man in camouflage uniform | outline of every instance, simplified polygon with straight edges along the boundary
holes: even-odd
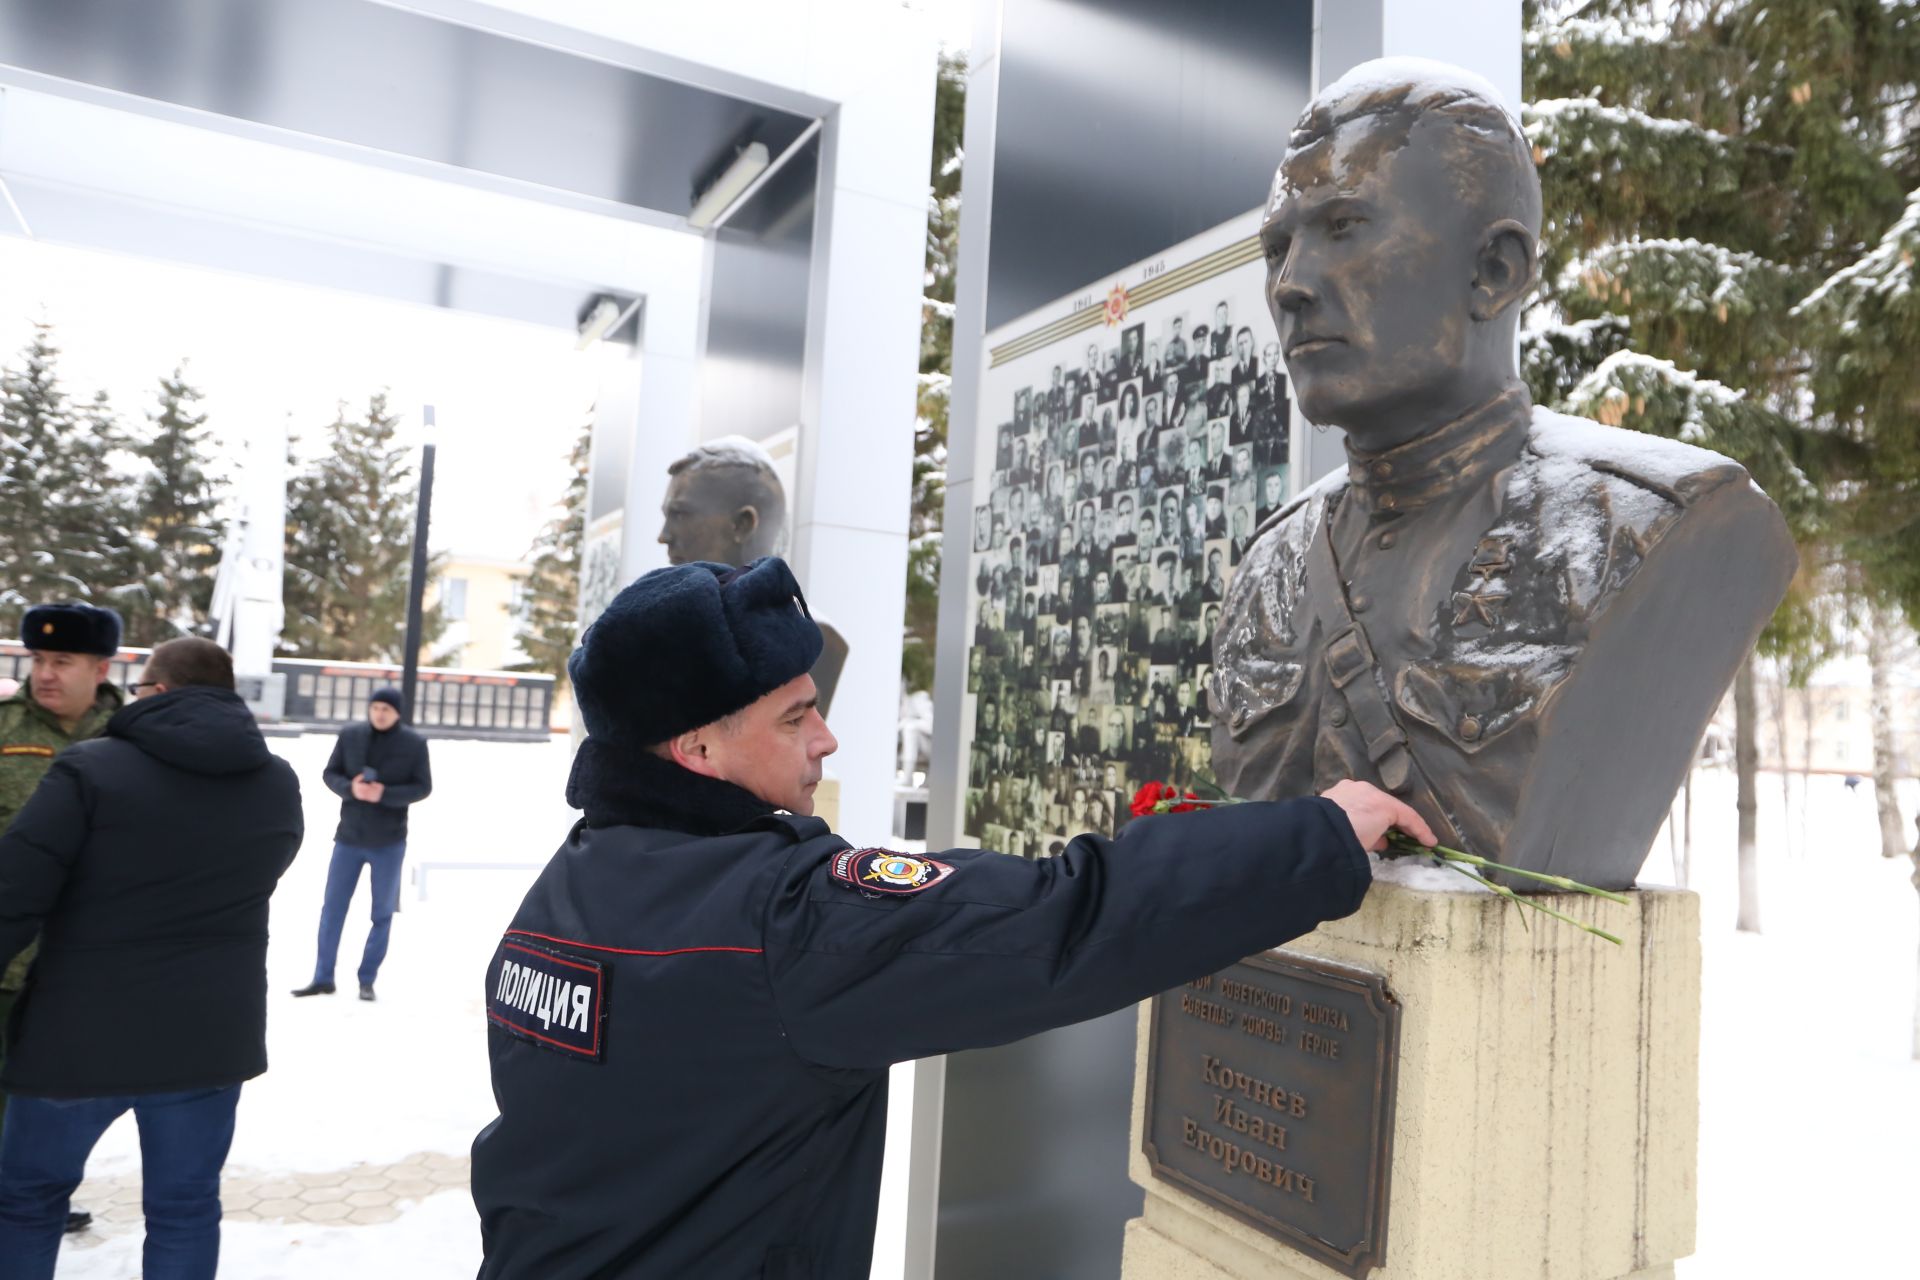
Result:
[[[98,736],[125,700],[121,691],[109,682],[110,662],[120,646],[121,620],[113,610],[82,604],[55,604],[28,609],[22,624],[22,644],[33,653],[30,677],[13,695],[0,702],[0,835],[4,832],[32,794],[60,751],[77,742]],[[14,957],[0,957],[5,972],[0,978],[0,1062],[4,1062],[4,1032],[37,947],[31,946]],[[76,1231],[90,1223],[90,1214],[71,1212],[67,1229]],[[4,1121],[6,1095],[0,1093],[0,1122]]]

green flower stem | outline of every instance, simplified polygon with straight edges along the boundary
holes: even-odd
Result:
[[[1525,908],[1536,910],[1604,939],[1618,946],[1624,945],[1620,938],[1606,931],[1585,923],[1531,899],[1523,898],[1514,893],[1511,889],[1488,880],[1459,863],[1442,858],[1442,864],[1451,868],[1523,909],[1519,917],[1524,928],[1527,928]]]
[[[1581,892],[1623,905],[1631,905],[1630,900],[1621,894],[1592,887],[1564,877],[1530,871],[1502,864],[1464,852],[1440,846],[1428,847],[1399,831],[1392,831],[1388,837],[1390,846],[1401,855],[1433,855],[1450,862],[1494,870],[1531,879],[1566,891]]]
[[[1524,929],[1530,931],[1522,900],[1511,889],[1487,880],[1463,865],[1441,859],[1439,864],[1453,870],[1482,887],[1499,895],[1521,909],[1518,916]]]
[[[1621,894],[1592,887],[1564,877],[1520,869],[1442,846],[1428,847],[1402,832],[1395,830],[1388,833],[1389,850],[1385,857],[1428,856],[1521,908],[1520,920],[1524,928],[1528,928],[1525,910],[1532,909],[1617,945],[1624,945],[1620,938],[1604,930],[1587,924],[1535,900],[1518,895],[1511,888],[1488,879],[1473,868],[1484,868],[1524,877],[1567,891],[1584,893],[1624,905],[1631,905],[1630,900]],[[1197,798],[1166,798],[1154,804],[1154,813],[1168,813],[1177,805],[1202,809],[1243,802],[1224,794],[1217,800]]]
[[[1622,939],[1606,931],[1587,924],[1554,909],[1529,899],[1519,898],[1525,905],[1608,941],[1618,946],[1623,945]]]

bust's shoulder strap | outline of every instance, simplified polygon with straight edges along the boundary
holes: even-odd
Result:
[[[1542,458],[1574,462],[1652,492],[1683,508],[1715,490],[1749,479],[1744,467],[1724,455],[1687,443],[1578,418],[1534,406],[1528,444]]]

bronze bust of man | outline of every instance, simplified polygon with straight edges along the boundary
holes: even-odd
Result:
[[[1796,552],[1778,511],[1735,462],[1700,449],[1535,408],[1516,369],[1516,325],[1535,278],[1542,195],[1527,144],[1489,85],[1451,66],[1398,59],[1359,67],[1314,100],[1293,133],[1262,226],[1270,306],[1304,416],[1346,432],[1349,463],[1268,519],[1233,581],[1213,650],[1214,768],[1227,790],[1247,798],[1309,793],[1351,775],[1400,793],[1452,845],[1508,863],[1617,888],[1632,883],[1712,712],[1794,572]]]
[[[781,554],[785,550],[787,511],[785,491],[767,453],[749,439],[726,436],[698,446],[669,465],[669,487],[662,505],[663,523],[657,540],[667,547],[671,565],[703,561],[741,566],[764,556]],[[850,648],[842,635],[828,623],[817,617],[825,644],[813,672],[822,714],[826,715]]]
[[[702,561],[738,565],[784,550],[786,523],[786,498],[780,481],[765,450],[745,439],[728,437],[698,446],[669,465],[669,488],[663,503],[663,522],[657,541],[667,546],[670,563],[676,565]]]

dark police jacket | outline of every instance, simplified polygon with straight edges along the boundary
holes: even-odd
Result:
[[[1369,864],[1343,813],[1330,801],[1310,799],[1134,820],[1117,840],[1083,834],[1059,857],[1034,861],[973,849],[922,856],[852,848],[817,819],[775,814],[747,792],[647,757],[596,798],[526,897],[484,975],[492,1080],[500,1115],[474,1142],[471,1181],[485,1240],[482,1280],[838,1280],[867,1276],[877,1209],[890,1063],[999,1044],[1120,1008],[1356,911],[1370,882]]]
[[[408,807],[429,796],[432,786],[427,742],[418,732],[401,723],[386,731],[376,731],[370,722],[363,721],[342,729],[322,776],[326,786],[342,798],[341,815],[334,839],[361,848],[382,848],[403,842],[407,837]],[[367,767],[372,767],[385,789],[378,803],[363,802],[352,795],[351,782]]]
[[[244,1081],[266,1070],[265,1017],[269,897],[300,846],[303,824],[298,783],[290,766],[270,752],[245,702],[229,690],[191,686],[139,700],[114,713],[103,736],[64,750],[0,842],[0,955],[10,956],[40,932],[41,946],[7,1031],[8,1053],[0,1084],[7,1092],[54,1097],[92,1097],[217,1087]]]

